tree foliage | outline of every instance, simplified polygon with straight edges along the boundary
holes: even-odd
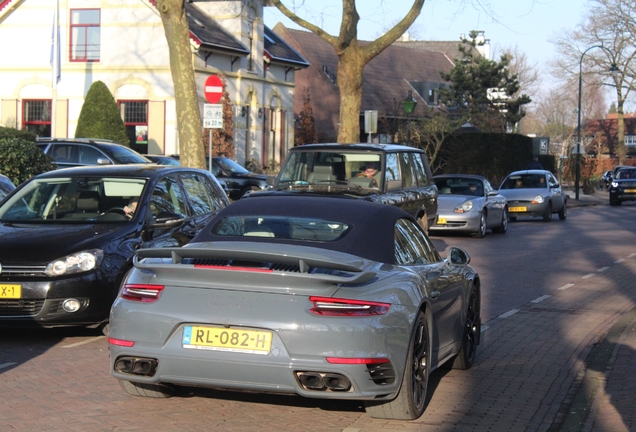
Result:
[[[332,46],[338,58],[338,69],[337,80],[340,93],[340,109],[339,128],[337,141],[342,144],[360,142],[360,118],[362,95],[362,73],[365,65],[400,37],[411,25],[420,13],[425,0],[414,0],[412,7],[403,19],[381,36],[367,44],[360,44],[357,35],[357,26],[360,19],[354,0],[343,0],[342,15],[339,36],[332,36],[321,28],[305,20],[284,5],[281,0],[271,0],[272,4],[287,17],[300,26],[316,34]]]
[[[553,62],[553,67],[571,81],[578,82],[579,78],[584,82],[601,82],[615,89],[616,109],[618,116],[618,136],[617,149],[619,163],[623,164],[626,154],[624,142],[624,105],[631,92],[636,89],[636,76],[634,72],[636,64],[636,47],[634,43],[636,36],[636,3],[631,0],[590,0],[590,7],[582,21],[572,30],[560,32],[555,41],[559,55]],[[618,66],[618,73],[610,73],[612,65]],[[581,109],[582,123],[585,119],[585,110]],[[580,94],[582,100],[586,95]]]
[[[318,142],[313,111],[310,101],[310,94],[309,89],[305,87],[302,94],[303,105],[298,117],[296,126],[295,137],[295,145],[313,144]]]
[[[440,90],[440,101],[457,114],[467,115],[471,124],[484,132],[505,132],[513,128],[524,117],[523,106],[531,102],[530,97],[525,94],[514,97],[520,87],[518,76],[510,72],[509,67],[511,59],[505,53],[498,62],[474,54],[474,48],[484,43],[477,41],[478,31],[470,31],[470,40],[464,38],[459,45],[459,49],[463,57],[456,60],[455,66],[447,73],[440,71],[441,78],[451,82],[451,88]]]
[[[111,140],[127,146],[129,146],[130,142],[125,126],[115,100],[111,92],[102,81],[96,81],[91,86],[88,91],[81,109],[75,134],[75,138],[97,138]]]
[[[45,155],[35,144],[34,140],[29,140],[23,137],[15,137],[8,136],[0,132],[0,154],[2,154],[2,158],[0,158],[0,173],[10,178],[15,185],[18,185],[38,174],[55,169],[55,167],[50,156]]]
[[[465,121],[464,117],[454,118],[449,116],[445,113],[438,111],[431,111],[431,115],[426,118],[419,119],[415,125],[411,125],[411,129],[412,141],[416,142],[418,147],[426,151],[430,162],[431,167],[439,168],[440,164],[436,162],[443,144],[449,135],[458,130]]]
[[[218,128],[212,129],[212,152],[213,156],[225,156],[233,159],[235,155],[234,146],[234,119],[233,108],[229,94],[227,91],[227,83],[225,75],[220,75],[222,82],[222,97],[221,102],[222,106],[223,128]],[[206,130],[207,135],[206,140],[209,139],[209,130]]]

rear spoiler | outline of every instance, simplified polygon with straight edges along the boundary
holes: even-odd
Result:
[[[357,266],[336,261],[323,257],[319,258],[290,254],[269,253],[261,251],[230,250],[222,250],[190,247],[186,248],[164,248],[138,249],[133,261],[135,267],[142,269],[174,268],[173,265],[180,265],[184,259],[236,260],[243,261],[273,263],[294,266],[298,266],[300,272],[277,270],[273,270],[274,274],[283,274],[288,278],[296,276],[305,280],[310,279],[338,284],[361,284],[369,281],[376,277],[376,272],[364,272]],[[308,273],[313,268],[317,268],[347,272],[353,275],[337,275],[321,273]],[[171,259],[171,264],[159,263],[146,263],[141,260],[146,258]],[[204,271],[222,271],[231,270],[233,266],[229,266],[225,269],[218,267],[214,268],[202,269]]]

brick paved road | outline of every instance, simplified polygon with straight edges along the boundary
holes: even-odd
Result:
[[[550,287],[547,294],[486,322],[476,366],[468,371],[441,370],[434,373],[430,384],[428,408],[421,418],[412,422],[376,420],[366,415],[358,403],[328,402],[297,397],[222,392],[189,388],[178,397],[167,399],[134,398],[125,394],[108,372],[108,350],[106,339],[93,331],[61,329],[43,331],[3,330],[0,334],[0,431],[234,431],[269,430],[370,432],[375,431],[554,431],[570,408],[569,402],[579,390],[585,374],[588,354],[623,314],[636,306],[636,254],[628,254],[610,265],[586,269],[586,274],[560,286]],[[632,405],[634,383],[625,380],[635,365],[636,331],[626,334],[616,347],[612,365],[616,374],[608,375],[592,406],[596,415],[587,420],[587,431],[627,430],[634,425]]]

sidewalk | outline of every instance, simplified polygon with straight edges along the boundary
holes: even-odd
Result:
[[[579,198],[577,201],[575,198],[575,192],[573,187],[569,187],[565,186],[567,187],[562,187],[568,196],[567,204],[569,208],[602,205],[608,205],[609,199],[609,195],[608,191],[604,190],[596,190],[594,194],[588,195],[584,194],[580,188],[579,191]]]

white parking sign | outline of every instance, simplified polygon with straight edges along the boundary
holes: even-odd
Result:
[[[204,110],[203,127],[207,129],[216,128],[223,128],[223,104],[204,104]]]

